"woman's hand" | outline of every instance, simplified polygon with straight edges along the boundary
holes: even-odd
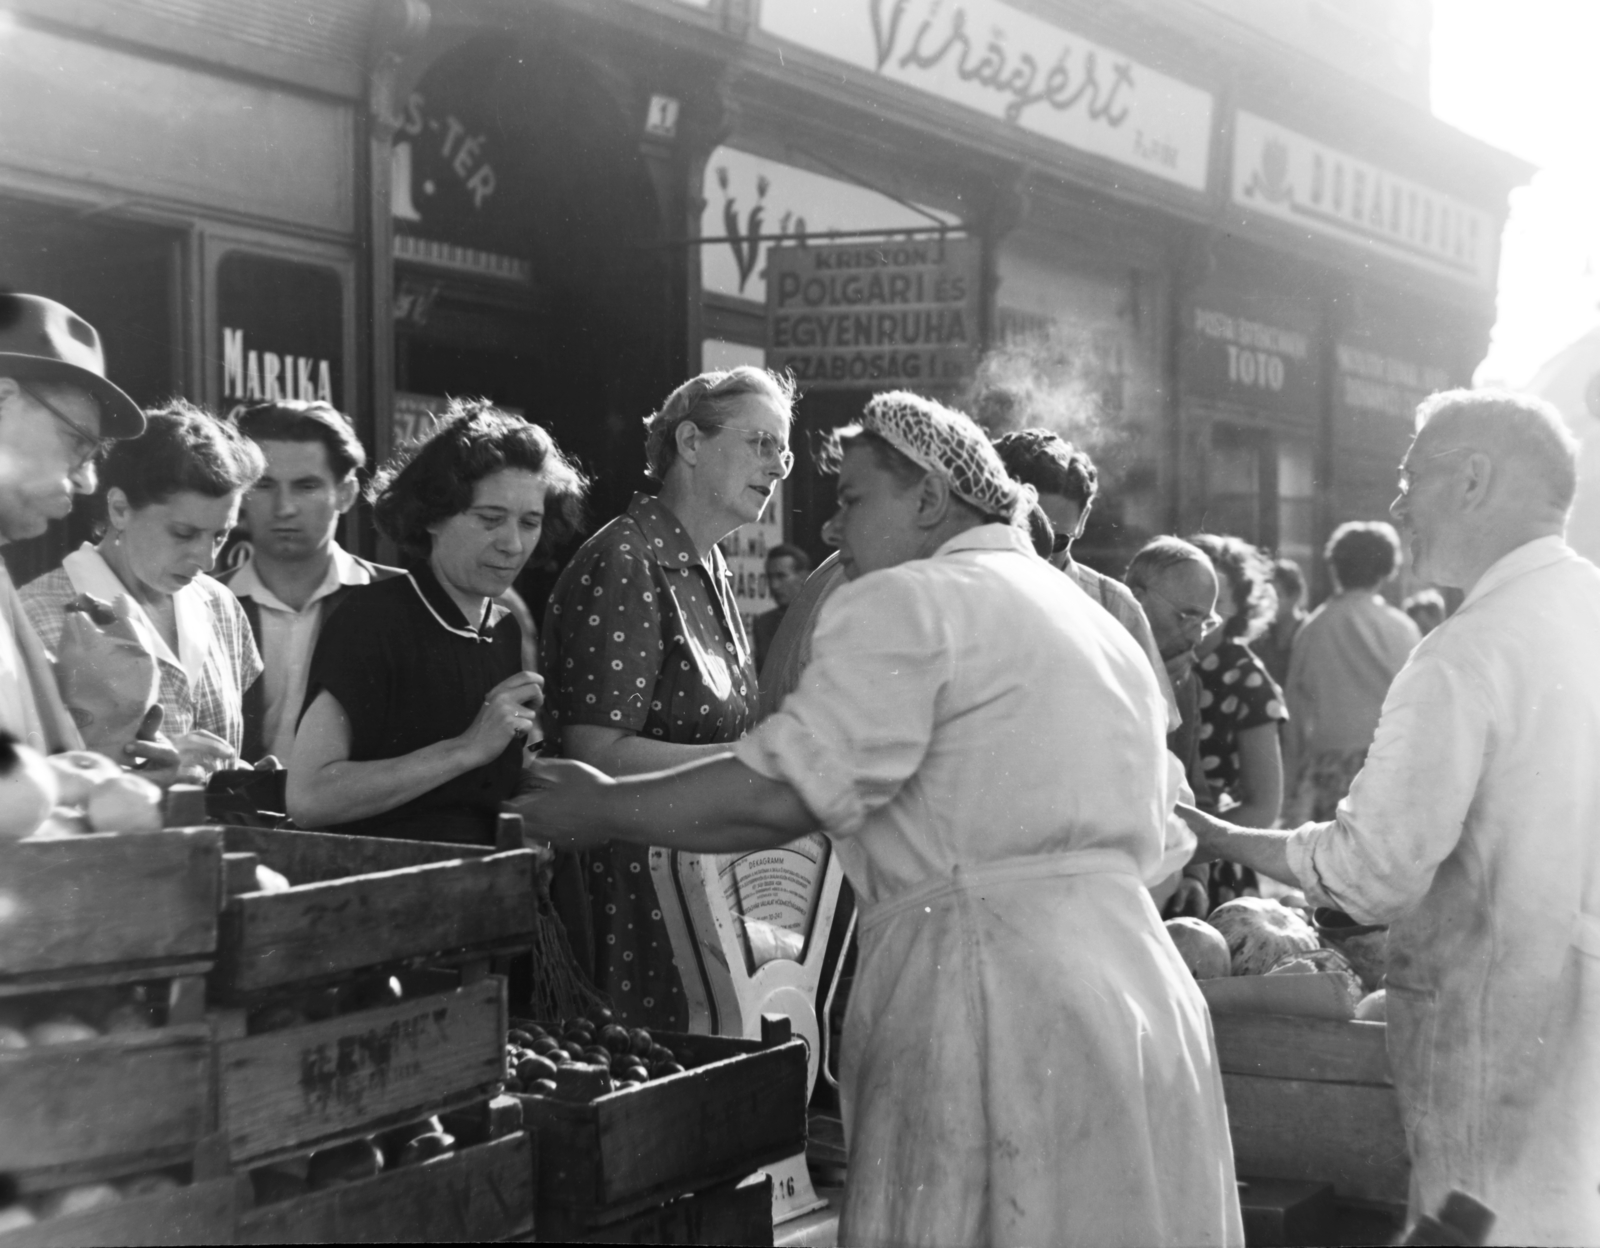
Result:
[[[198,729],[181,735],[175,741],[160,735],[152,740],[137,740],[126,746],[126,754],[144,764],[137,769],[143,775],[164,788],[176,783],[204,784],[212,772],[234,765],[237,761],[237,753],[225,740],[206,730]]]
[[[483,705],[467,730],[457,738],[472,767],[484,765],[498,757],[514,737],[527,734],[536,726],[538,710],[543,704],[543,677],[531,671],[521,671],[494,686],[485,697]]]
[[[568,760],[541,760],[530,763],[524,772],[528,790],[518,795],[509,805],[523,816],[527,836],[567,850],[585,850],[610,839],[603,827],[602,807],[615,782],[603,773],[584,763]]]

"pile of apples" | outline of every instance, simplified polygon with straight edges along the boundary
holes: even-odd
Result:
[[[109,759],[89,751],[73,751],[48,757],[0,732],[0,841],[57,838],[93,832],[138,833],[162,829],[161,790],[147,779],[124,771]]]

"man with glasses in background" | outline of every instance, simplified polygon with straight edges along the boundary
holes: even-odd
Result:
[[[1184,812],[1206,850],[1303,887],[1310,900],[1389,927],[1386,1043],[1412,1157],[1410,1217],[1433,1214],[1455,1189],[1486,1205],[1495,1217],[1491,1243],[1600,1245],[1600,770],[1600,570],[1568,548],[1563,535],[1576,487],[1576,442],[1555,409],[1540,400],[1508,393],[1453,391],[1432,396],[1419,409],[1420,430],[1400,468],[1399,494],[1391,508],[1420,580],[1464,591],[1462,608],[1419,644],[1389,690],[1372,748],[1333,820],[1286,832],[1241,828],[1193,810]]]
[[[105,378],[104,354],[95,328],[60,303],[33,295],[0,294],[0,545],[41,536],[52,521],[66,518],[77,494],[91,494],[96,487],[95,458],[108,441],[142,434],[145,422],[137,403]],[[48,657],[24,614],[10,575],[0,560],[0,729],[46,753],[82,747],[79,734],[60,698]]]

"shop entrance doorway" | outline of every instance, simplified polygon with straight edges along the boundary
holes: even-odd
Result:
[[[394,200],[396,239],[396,387],[403,407],[451,396],[485,396],[542,424],[596,479],[591,508],[596,525],[621,511],[643,482],[643,419],[680,379],[686,363],[681,289],[674,295],[673,264],[682,265],[681,253],[648,245],[661,239],[663,215],[624,95],[593,65],[559,42],[494,34],[465,43],[434,62],[409,98],[396,144]]]
[[[181,269],[181,237],[178,232],[23,200],[0,199],[0,289],[46,296],[64,304],[96,326],[106,354],[108,376],[142,405],[152,405],[180,391],[178,294]],[[53,524],[44,536],[4,547],[4,558],[18,586],[56,567],[80,542],[91,539],[99,511],[98,500],[81,499],[67,520]]]

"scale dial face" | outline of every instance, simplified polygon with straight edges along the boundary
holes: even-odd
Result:
[[[803,961],[811,935],[831,847],[824,835],[817,833],[776,848],[718,857],[718,876],[730,911],[738,920],[749,974],[770,962],[782,959]]]

